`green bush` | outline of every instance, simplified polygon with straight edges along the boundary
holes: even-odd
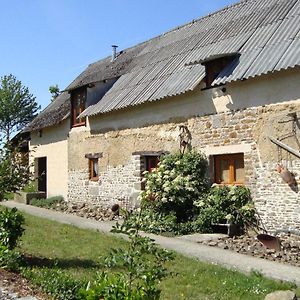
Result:
[[[8,192],[4,194],[4,199],[7,200],[14,200],[14,193],[12,192]]]
[[[159,212],[157,212],[150,208],[144,208],[140,211],[138,211],[131,213],[133,214],[128,215],[124,218],[124,222],[129,225],[135,224],[137,217],[142,219],[140,230],[156,234],[161,234],[167,232],[177,233],[177,229],[178,225],[176,216],[172,213],[168,214],[164,214]]]
[[[23,225],[24,223],[24,218],[22,214],[18,212],[16,208],[10,209],[6,208],[0,211],[0,267],[7,268],[7,269],[15,271],[19,269],[21,261],[21,254],[14,250],[16,246],[18,241],[22,235],[24,231]]]
[[[196,232],[203,232],[202,228],[197,219],[197,215],[194,216],[195,220],[188,221],[184,222],[177,222],[177,219],[174,213],[167,214],[158,212],[150,208],[144,208],[139,212],[134,212],[124,219],[124,222],[128,224],[132,224],[138,216],[142,219],[141,226],[141,230],[146,232],[171,236],[178,235],[190,234]]]
[[[23,215],[15,208],[10,209],[6,208],[5,209],[0,211],[0,244],[7,247],[10,251],[16,247],[18,241],[22,235],[24,231],[23,225],[25,220],[24,219]]]
[[[96,300],[100,299],[113,300],[125,299],[136,300],[158,300],[161,292],[158,285],[161,280],[170,274],[165,267],[165,263],[173,259],[173,255],[169,251],[159,248],[150,238],[141,236],[139,233],[141,222],[141,216],[137,216],[131,224],[127,223],[117,224],[111,232],[128,235],[129,241],[128,249],[112,249],[110,254],[106,259],[106,263],[107,271],[100,273],[95,281],[85,289],[80,290],[80,299],[85,300]],[[112,272],[112,268],[121,269],[123,272]]]
[[[22,190],[24,192],[30,193],[33,192],[37,192],[37,189],[35,183],[33,181],[29,181],[24,187]]]
[[[255,227],[257,224],[256,211],[251,196],[250,191],[247,187],[241,186],[215,186],[210,189],[208,194],[201,199],[195,202],[195,204],[199,209],[199,216],[197,221],[200,227],[207,228],[208,232],[213,224],[226,222],[239,225],[244,228],[250,225]]]
[[[33,199],[30,201],[30,205],[37,206],[37,207],[50,208],[54,206],[59,203],[63,202],[64,200],[62,196],[55,196],[45,199]]]
[[[137,289],[131,289],[128,283],[124,274],[118,273],[110,276],[108,272],[101,272],[98,276],[97,280],[90,286],[89,283],[86,289],[81,289],[79,293],[79,299],[84,300],[100,300],[98,299],[113,300],[125,299],[136,300],[149,299],[153,300],[160,299],[156,297],[152,298],[147,298],[143,297],[142,291]]]
[[[200,153],[192,151],[184,154],[173,154],[163,157],[157,168],[150,173],[145,172],[145,189],[141,194],[141,205],[142,209],[140,213],[143,221],[141,227],[142,230],[153,233],[162,233],[171,232],[175,234],[187,234],[195,232],[211,232],[214,224],[222,223],[226,222],[239,225],[244,228],[250,225],[257,226],[257,222],[256,213],[249,189],[243,186],[214,186],[209,189],[207,179],[207,159]],[[125,222],[131,222],[130,218],[134,218],[134,213],[129,219],[125,218]]]
[[[13,271],[18,271],[21,265],[22,261],[22,255],[17,251],[8,249],[8,247],[3,245],[0,245],[0,267],[3,268]]]
[[[80,289],[88,283],[84,281],[77,280],[68,275],[59,269],[37,268],[33,269],[27,268],[22,269],[22,275],[27,279],[31,281],[34,285],[38,286],[45,292],[51,295],[54,299],[63,300],[75,300],[80,299],[78,295]]]
[[[143,205],[150,207],[155,211],[166,215],[173,214],[177,217],[177,223],[185,222],[191,220],[195,212],[195,208],[194,203],[195,199],[199,199],[208,190],[207,167],[208,166],[206,157],[202,154],[195,151],[191,151],[184,154],[178,153],[169,155],[162,157],[157,169],[155,169],[150,173],[145,173],[145,191],[141,192],[141,197]]]

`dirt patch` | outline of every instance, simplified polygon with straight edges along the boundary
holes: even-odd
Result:
[[[48,300],[52,298],[43,293],[37,288],[32,285],[28,281],[18,274],[0,268],[0,299],[16,299],[20,297],[32,296],[40,300]]]

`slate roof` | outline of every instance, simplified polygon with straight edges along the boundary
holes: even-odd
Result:
[[[195,89],[205,76],[205,71],[200,62],[221,54],[240,53],[239,57],[214,80],[213,85],[222,84],[233,81],[242,80],[280,70],[300,66],[300,0],[245,0],[209,15],[191,22],[131,48],[124,50],[113,63],[109,57],[88,66],[86,70],[68,86],[67,90],[71,90],[90,83],[106,79],[120,77],[109,91],[94,105],[87,108],[84,112],[84,117],[108,112],[185,93]]]

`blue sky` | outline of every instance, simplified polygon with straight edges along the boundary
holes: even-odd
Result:
[[[0,59],[0,76],[12,73],[27,86],[36,97],[39,104],[44,107],[50,102],[49,85],[58,84],[61,89],[65,88],[88,64],[110,55],[112,44],[117,44],[121,50],[158,35],[180,25],[236,2],[238,0],[212,0],[208,1],[200,0],[150,0],[146,1],[130,0],[116,0],[112,1],[90,0],[0,0],[1,10],[0,26],[1,30]]]

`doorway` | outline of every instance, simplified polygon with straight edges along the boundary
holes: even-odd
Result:
[[[38,186],[38,191],[44,192],[47,193],[47,157],[39,157],[37,163],[38,170],[37,174]]]

